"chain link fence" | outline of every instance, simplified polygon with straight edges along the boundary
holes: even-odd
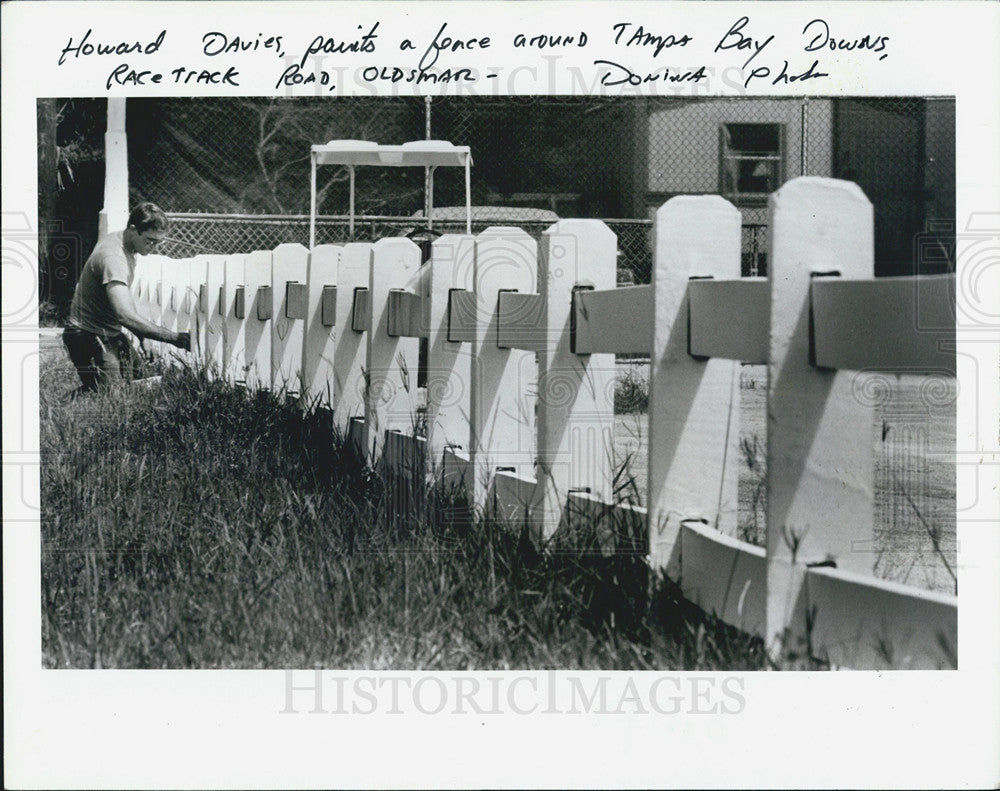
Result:
[[[158,249],[158,253],[176,258],[187,257],[202,253],[224,254],[257,250],[270,250],[282,243],[298,243],[308,247],[309,235],[309,215],[241,215],[173,213],[167,238]],[[353,237],[347,218],[319,217],[316,223],[316,244],[342,244],[352,241],[372,241],[391,236],[402,236],[424,226],[423,218],[362,215],[356,218]],[[617,235],[620,261],[619,280],[622,284],[637,283],[636,270],[645,273],[647,282],[651,264],[651,221],[622,219],[606,221],[610,228]],[[514,219],[502,224],[515,225],[537,239],[552,224],[551,220]],[[434,219],[434,229],[444,233],[466,233],[465,221]],[[472,230],[475,235],[498,222],[494,221],[473,219]],[[744,234],[757,229],[744,227]]]

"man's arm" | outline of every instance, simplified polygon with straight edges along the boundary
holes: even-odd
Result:
[[[136,335],[173,344],[183,349],[190,349],[190,333],[186,332],[179,333],[152,323],[141,317],[136,308],[131,291],[125,283],[117,281],[112,281],[107,284],[106,288],[109,300],[121,324]]]

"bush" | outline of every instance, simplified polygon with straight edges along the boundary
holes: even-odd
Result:
[[[649,388],[648,378],[642,375],[636,367],[630,367],[616,375],[614,398],[614,413],[619,414],[644,413],[648,410]]]

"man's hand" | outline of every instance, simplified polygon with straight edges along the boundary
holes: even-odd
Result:
[[[177,333],[172,330],[153,323],[140,316],[135,306],[134,300],[129,288],[124,282],[112,281],[106,287],[109,300],[121,324],[127,329],[137,335],[177,346],[184,349],[190,350],[190,333]]]
[[[183,332],[178,332],[176,340],[172,341],[174,345],[183,350],[187,351],[191,351],[191,332],[185,331]]]

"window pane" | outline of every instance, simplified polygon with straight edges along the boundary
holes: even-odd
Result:
[[[782,137],[780,124],[723,124],[721,130],[720,192],[736,200],[743,196],[755,201],[778,189],[781,185],[782,167]]]
[[[737,183],[737,191],[741,193],[768,193],[777,189],[778,171],[778,162],[773,160],[754,160],[743,159],[737,160],[739,168],[739,175]]]
[[[780,139],[779,124],[727,124],[726,127],[729,152],[744,154],[780,154]]]

